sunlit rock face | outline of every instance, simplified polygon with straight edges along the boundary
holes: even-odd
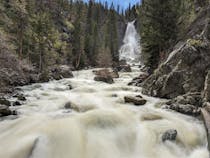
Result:
[[[127,63],[139,63],[140,61],[141,50],[140,43],[140,37],[136,30],[135,25],[134,26],[135,21],[134,21],[127,23],[127,28],[125,34],[123,42],[124,43],[120,49],[119,52],[119,59],[127,61]]]

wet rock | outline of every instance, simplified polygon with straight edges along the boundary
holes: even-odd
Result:
[[[73,76],[73,75],[72,71],[70,67],[66,65],[63,65],[55,67],[50,70],[50,77],[56,80],[59,80],[63,78],[72,78]]]
[[[99,81],[111,84],[115,83],[114,82],[113,78],[110,76],[98,76],[94,77],[95,82],[96,81]]]
[[[9,101],[5,98],[0,98],[0,105],[4,105],[9,106],[11,105],[10,101]]]
[[[132,72],[130,65],[120,65],[116,67],[117,71],[124,72]]]
[[[201,114],[201,112],[200,108],[198,108],[192,105],[188,104],[185,105],[181,104],[173,104],[169,105],[164,107],[164,108],[173,110],[178,112],[184,114],[192,116],[197,116]]]
[[[17,97],[18,100],[22,101],[26,101],[26,97],[22,94],[19,94]]]
[[[146,104],[147,101],[144,99],[140,97],[124,96],[126,97],[124,97],[125,103],[133,103],[135,105],[142,105]]]
[[[204,124],[206,128],[207,135],[208,141],[208,148],[210,151],[210,103],[207,103],[206,107],[201,109],[201,113],[204,123]]]
[[[16,115],[18,114],[14,111],[10,110],[8,106],[2,105],[0,105],[0,117],[12,115]]]
[[[125,60],[122,60],[117,63],[118,64],[113,65],[114,69],[119,72],[119,71],[124,72],[131,72],[132,70],[131,71],[131,66],[128,64],[127,64]]]
[[[168,105],[172,104],[176,104],[189,105],[187,104],[194,105],[196,107],[201,107],[203,103],[201,93],[199,92],[196,92],[192,93],[188,93],[184,95],[179,96],[171,100],[166,104],[170,104]]]
[[[68,85],[69,90],[72,90],[73,89],[72,85]]]
[[[167,130],[162,136],[162,141],[164,142],[168,140],[169,141],[175,141],[177,136],[177,130],[173,129],[169,129],[171,130]]]
[[[204,89],[203,97],[205,102],[210,102],[210,70],[209,70],[206,76],[205,82]]]
[[[115,71],[111,71],[108,69],[103,69],[99,70],[96,70],[92,72],[96,75],[94,78],[95,81],[99,81],[111,84],[114,83],[113,77],[114,78],[119,77],[118,73]]]
[[[18,106],[22,105],[22,103],[18,101],[15,101],[13,104],[13,106]]]
[[[149,74],[147,73],[143,73],[141,74],[137,77],[133,79],[129,84],[128,82],[128,85],[137,86],[141,86],[141,83],[149,77]]]
[[[119,78],[119,75],[117,71],[113,70],[106,69],[102,69],[100,70],[94,70],[93,73],[97,76],[109,76],[113,78]]]

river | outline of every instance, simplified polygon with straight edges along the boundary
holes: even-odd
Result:
[[[24,93],[27,97],[27,102],[23,105],[15,108],[19,114],[17,118],[9,118],[0,122],[0,158],[209,158],[209,154],[207,148],[206,132],[203,123],[195,118],[159,108],[160,104],[163,100],[142,95],[147,101],[146,105],[137,107],[130,104],[125,104],[123,98],[127,95],[137,95],[141,94],[141,88],[137,87],[127,86],[127,83],[134,77],[139,76],[139,69],[133,68],[133,73],[120,73],[120,79],[115,79],[115,83],[111,85],[104,83],[93,81],[94,76],[91,70],[85,70],[74,72],[74,78],[61,80],[21,87]],[[178,131],[177,140],[174,142],[170,141],[162,142],[161,136],[167,129],[175,129]],[[63,107],[70,101],[71,109]],[[72,89],[69,88],[71,84]]]

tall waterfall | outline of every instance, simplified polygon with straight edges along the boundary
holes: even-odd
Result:
[[[120,49],[119,52],[119,58],[120,60],[124,60],[128,63],[139,63],[140,61],[141,50],[140,41],[140,37],[136,30],[135,25],[134,26],[135,21],[134,21],[127,23],[127,28],[125,34],[123,42],[124,43]]]

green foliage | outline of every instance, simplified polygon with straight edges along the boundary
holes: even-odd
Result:
[[[141,35],[141,39],[143,55],[144,60],[146,65],[150,67],[152,71],[153,70],[158,66],[159,62],[166,52],[165,52],[176,39],[177,35],[177,23],[176,25],[178,15],[176,11],[174,9],[174,2],[167,0],[144,0],[142,5],[139,9],[139,18],[141,22],[140,29]]]
[[[75,1],[69,0],[46,0],[42,1],[38,0],[8,0],[6,1],[0,1],[0,30],[2,44],[7,45],[11,48],[11,53],[13,49],[21,60],[27,59],[31,63],[41,72],[46,71],[51,66],[57,64],[67,64],[72,65],[77,69],[83,68],[85,66],[89,65],[94,66],[98,66],[97,58],[98,54],[108,58],[111,63],[118,53],[118,25],[117,21],[121,16],[112,8],[104,7],[102,4],[91,1],[88,5],[79,0]],[[110,61],[110,56],[106,54],[106,49],[110,54],[110,49],[112,54]]]

